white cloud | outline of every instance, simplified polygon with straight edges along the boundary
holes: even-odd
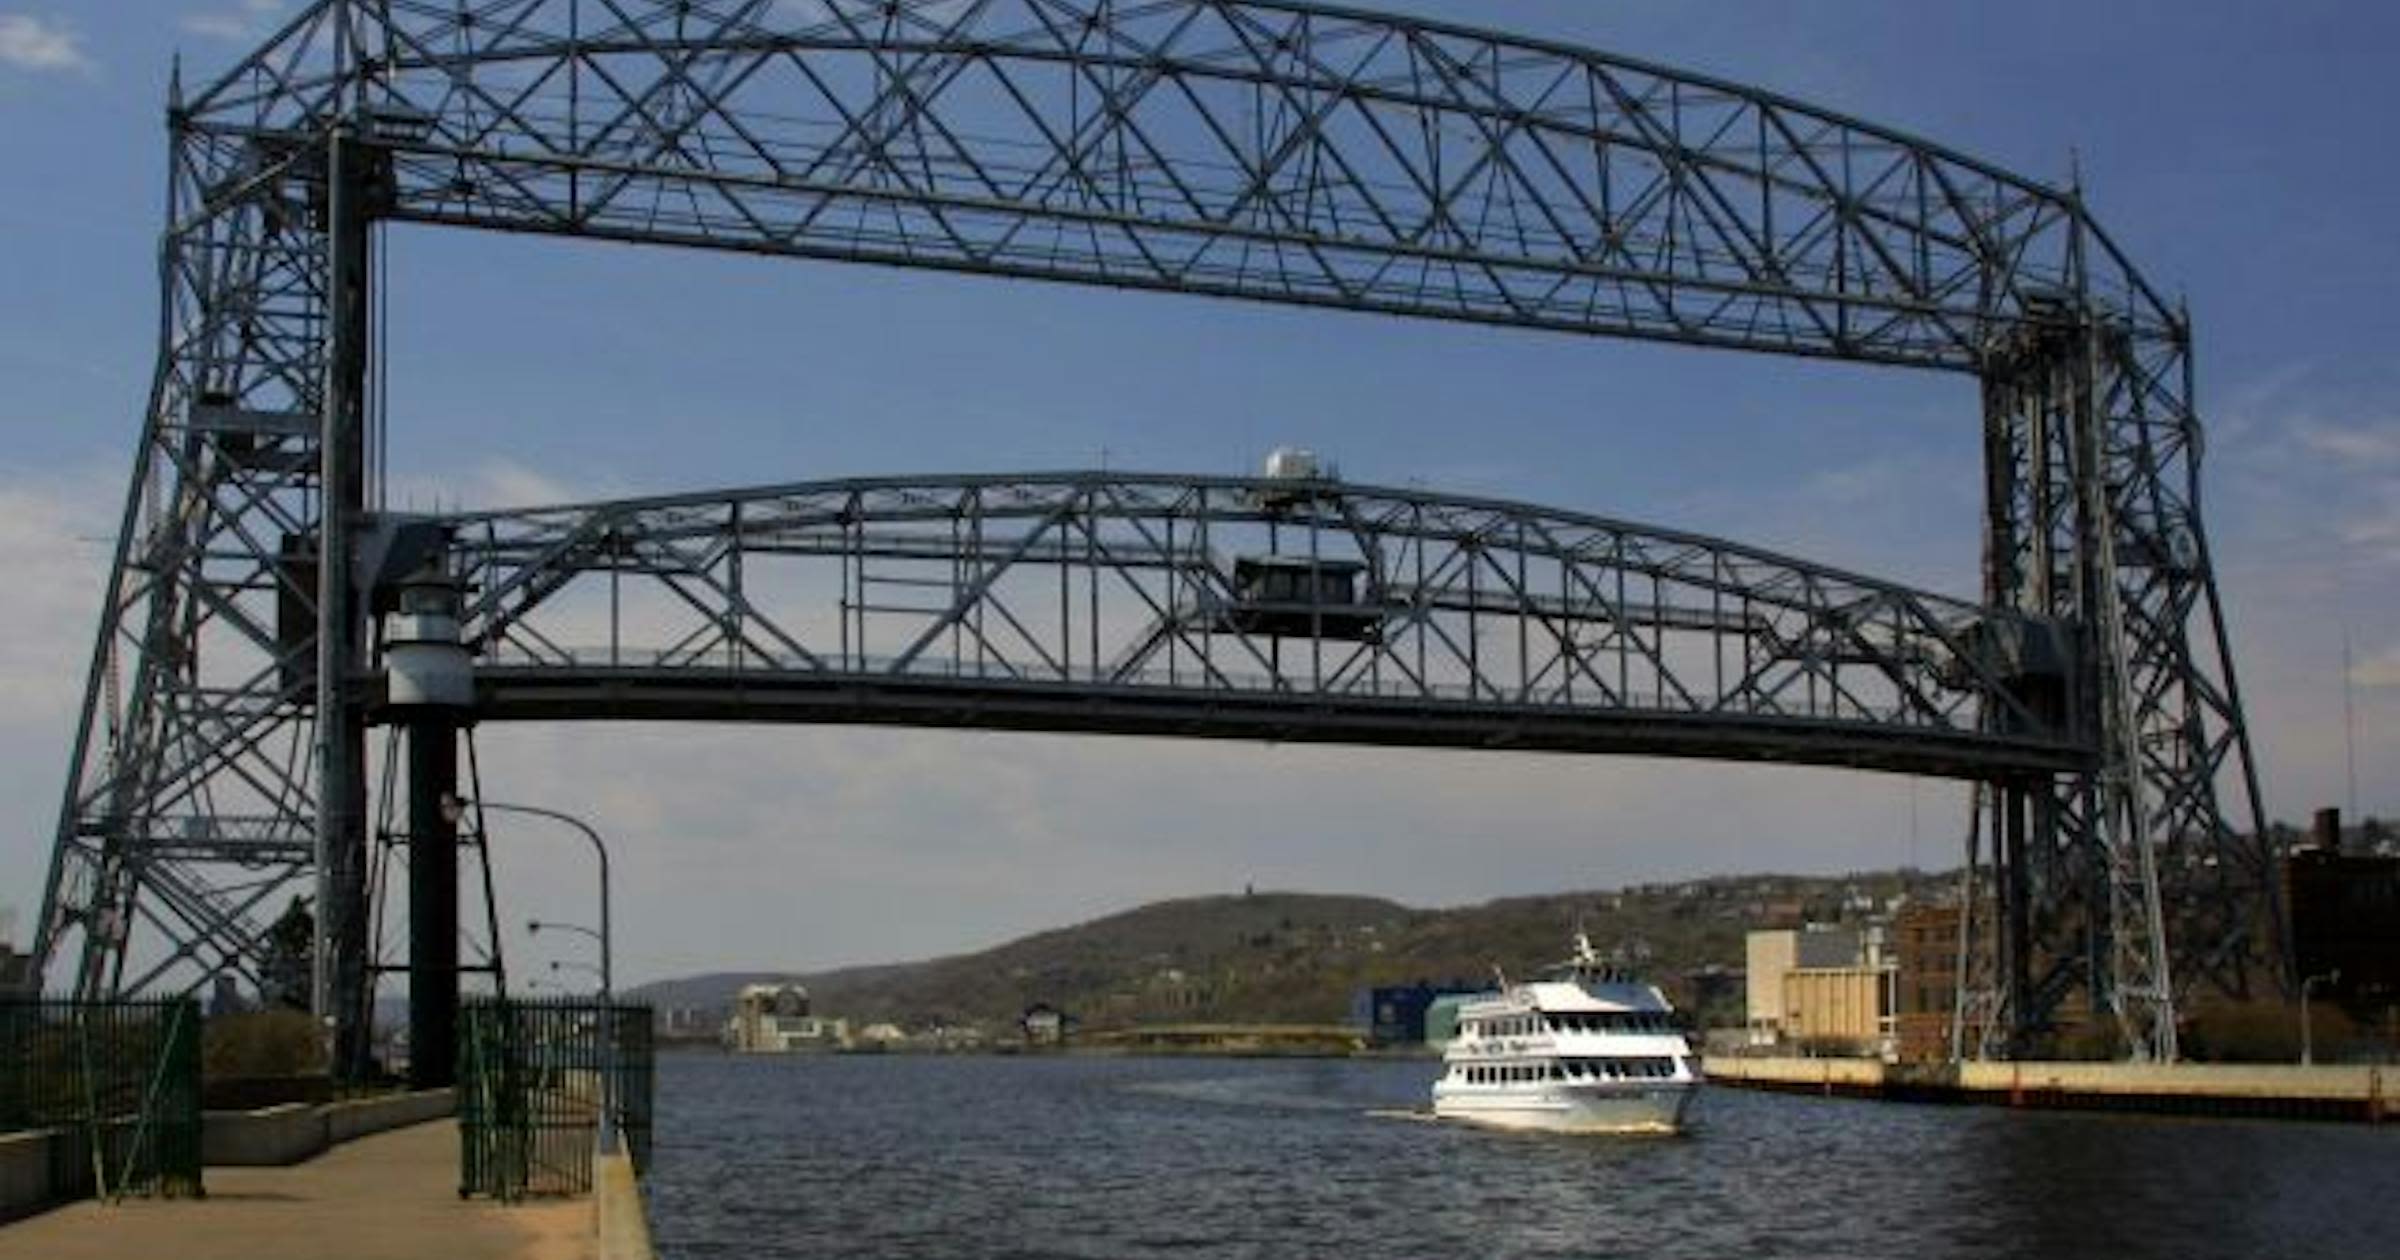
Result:
[[[184,31],[203,37],[233,42],[244,42],[257,39],[268,33],[284,6],[283,0],[236,0],[232,7],[187,14],[179,23]]]
[[[2380,465],[2400,463],[2400,424],[2339,425],[2314,421],[2302,421],[2295,425],[2297,436],[2311,450],[2354,465]]]
[[[573,483],[507,458],[488,458],[466,468],[404,474],[394,478],[388,488],[387,501],[395,511],[441,512],[555,505],[606,499],[622,492],[617,486]]]
[[[81,694],[83,657],[88,651],[123,488],[121,475],[110,477],[95,470],[56,479],[14,479],[0,486],[0,573],[9,574],[6,630],[0,637],[0,707],[13,715],[64,713]]]
[[[2363,552],[2371,559],[2400,562],[2400,481],[2387,481],[2380,484],[2364,505],[2343,517],[2339,525],[2339,536],[2343,542]]]
[[[2400,644],[2395,644],[2354,663],[2350,673],[2350,679],[2356,686],[2372,688],[2400,688]]]
[[[64,71],[89,72],[96,66],[83,50],[79,33],[61,20],[23,14],[0,14],[0,65],[33,72]]]

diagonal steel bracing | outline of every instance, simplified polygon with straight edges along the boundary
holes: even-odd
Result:
[[[2143,278],[2079,197],[1913,136],[1751,87],[1596,51],[1424,20],[1261,0],[317,0],[214,84],[172,102],[161,352],[89,680],[38,948],[88,993],[116,985],[153,836],[210,833],[215,818],[272,818],[277,834],[312,834],[329,951],[347,956],[364,805],[355,692],[365,688],[373,572],[344,573],[378,535],[363,264],[372,223],[447,225],[1035,278],[1919,367],[1980,377],[1988,451],[1984,603],[2060,629],[2042,723],[2092,735],[2093,764],[1996,786],[2025,821],[2004,887],[2034,889],[1987,1001],[1998,1046],[2038,1035],[2071,992],[2114,1012],[2138,1053],[2172,1054],[2175,992],[2200,982],[2237,992],[2281,971],[2270,859],[2201,516],[2189,321]],[[1630,701],[1640,673],[1684,702],[1831,712],[1941,704],[1916,661],[1828,666],[1890,646],[1874,634],[1906,604],[1863,603],[1855,626],[1765,627],[1725,686],[1697,687],[1663,645],[1694,608],[1658,602],[1649,619],[1579,620],[1572,609],[1616,591],[1542,585],[1493,560],[1407,553],[1373,576],[1404,650],[1281,636],[1212,656],[1180,611],[1230,575],[1189,572],[1147,592],[1147,634],[1128,628],[1113,681],[1199,655],[1204,673],[1338,681],[1432,685],[1434,661],[1467,660],[1463,684],[1486,703],[1533,706],[1552,693]],[[599,557],[724,618],[673,651],[835,661],[905,597],[870,581],[836,602],[836,634],[783,624],[719,570],[746,527],[685,543],[578,517],[510,575],[535,604]],[[960,599],[1001,557],[988,539],[949,552],[973,576],[916,627],[920,653],[979,651],[998,677],[1053,677],[1111,663],[1058,643],[1017,603]],[[1516,610],[1521,635],[1562,645],[1539,669],[1496,677],[1454,621],[1488,601]],[[1128,558],[1210,545],[1201,522],[1136,540],[1085,508],[1055,546]],[[1751,575],[1730,558],[1726,590],[1808,589],[1807,573]],[[2001,740],[2035,729],[2016,708],[1986,706],[1979,719]],[[510,629],[509,651],[568,659],[530,623]],[[1997,630],[1979,652],[2042,646]]]
[[[1990,633],[2020,617],[1731,544],[1518,504],[1344,484],[1088,473],[833,482],[439,519],[456,576],[476,592],[464,625],[480,656],[477,711],[488,719],[662,716],[1020,726],[1463,746],[1642,751],[1878,768],[1971,778],[2080,771],[2093,760],[2092,732],[2021,701]],[[1244,574],[1270,561],[1339,580],[1264,592]],[[605,548],[561,547],[560,539],[604,537]]]

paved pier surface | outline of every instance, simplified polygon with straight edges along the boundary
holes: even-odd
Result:
[[[454,1260],[589,1260],[595,1254],[592,1205],[588,1199],[538,1201],[513,1207],[457,1197],[459,1141],[455,1124],[437,1121],[357,1139],[302,1164],[280,1168],[208,1168],[206,1200],[126,1200],[113,1206],[81,1201],[0,1228],[0,1260]]]

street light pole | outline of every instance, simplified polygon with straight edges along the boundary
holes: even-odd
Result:
[[[599,1145],[602,1153],[613,1153],[617,1150],[616,1095],[616,1053],[617,1033],[613,983],[613,941],[609,855],[599,831],[574,815],[539,806],[451,797],[444,803],[444,815],[462,814],[468,805],[484,811],[511,813],[559,822],[578,830],[590,841],[597,857],[599,874],[601,963],[599,975],[603,1008],[603,1091]]]
[[[2313,1066],[2313,1042],[2311,1012],[2309,1003],[2311,988],[2320,983],[2330,985],[2338,983],[2340,973],[2337,969],[2320,975],[2304,977],[2300,991],[2302,1044],[2300,1062],[2302,1066]]]
[[[601,835],[586,822],[570,814],[543,807],[483,800],[452,798],[454,806],[461,810],[470,806],[484,810],[543,818],[565,824],[579,831],[591,842],[598,859],[600,902],[601,981],[604,1000],[613,1001],[613,945],[609,854]],[[550,924],[561,927],[574,925]]]

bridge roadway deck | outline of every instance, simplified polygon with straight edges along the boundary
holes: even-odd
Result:
[[[0,1260],[123,1260],[127,1257],[181,1260],[589,1260],[596,1255],[589,1200],[565,1199],[509,1206],[457,1196],[458,1136],[454,1123],[430,1122],[357,1139],[301,1164],[285,1167],[210,1167],[205,1174],[205,1200],[128,1200],[112,1205],[83,1200],[0,1228]]]
[[[2007,775],[2071,773],[2090,766],[2091,750],[2060,741],[1959,730],[1805,718],[1640,709],[1584,709],[1489,702],[1415,700],[1288,692],[923,677],[847,671],[511,665],[477,670],[476,717],[488,721],[645,720],[886,725],[1563,753],[1637,755],[1829,766],[1971,780]]]

